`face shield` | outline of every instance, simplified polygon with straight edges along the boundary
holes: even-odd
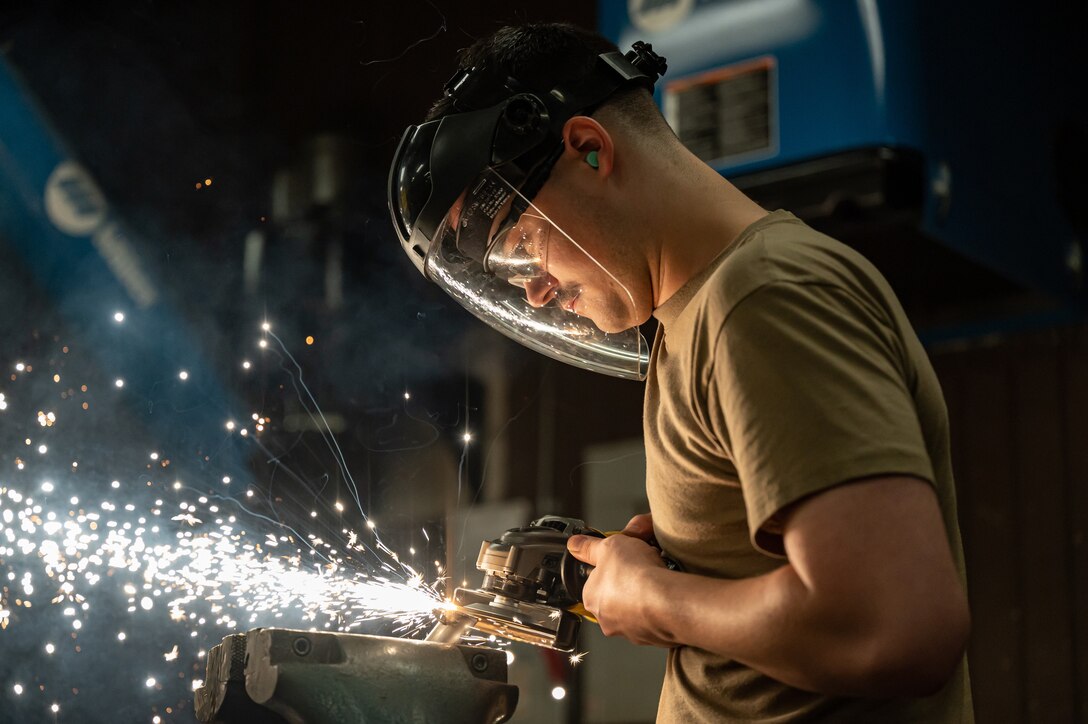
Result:
[[[563,150],[562,127],[576,113],[588,113],[620,88],[639,86],[650,89],[666,64],[647,44],[637,43],[626,56],[618,52],[601,54],[594,70],[571,87],[556,87],[547,93],[511,92],[497,102],[488,69],[464,68],[445,87],[457,110],[438,120],[407,128],[390,169],[388,192],[390,212],[402,246],[418,269],[478,318],[519,343],[565,363],[617,377],[643,380],[648,364],[649,347],[637,327],[636,307],[630,291],[606,268],[532,202]],[[520,87],[516,80],[507,78],[505,88]]]

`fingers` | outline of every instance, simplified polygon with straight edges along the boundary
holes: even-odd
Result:
[[[653,537],[654,530],[651,513],[646,513],[634,516],[623,530],[622,533],[629,536],[639,538],[643,540],[648,540]]]
[[[567,544],[568,550],[578,559],[591,565],[597,565],[598,546],[604,542],[604,539],[581,535],[575,535],[568,539]]]

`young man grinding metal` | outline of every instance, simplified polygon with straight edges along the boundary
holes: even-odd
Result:
[[[418,268],[474,314],[528,347],[585,369],[646,381],[644,420],[650,514],[634,518],[620,537],[570,539],[571,553],[593,566],[583,597],[606,635],[670,649],[657,720],[664,722],[762,721],[965,722],[973,720],[964,650],[970,624],[942,393],[927,357],[887,282],[863,257],[783,211],[766,212],[682,146],[654,106],[651,90],[666,63],[642,42],[626,55],[597,35],[564,24],[504,28],[463,52],[460,67],[424,124],[407,129],[390,172],[390,207],[403,247]],[[651,354],[637,329],[652,313],[660,323]],[[649,541],[651,534],[684,571],[667,570]]]

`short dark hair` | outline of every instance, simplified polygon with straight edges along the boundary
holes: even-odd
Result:
[[[576,82],[593,69],[600,54],[619,50],[616,45],[600,34],[566,23],[535,23],[503,27],[490,36],[479,40],[459,53],[458,68],[487,66],[496,72],[495,77],[512,77],[529,90],[543,95],[562,83]],[[653,101],[651,94],[644,89],[635,87],[619,91],[602,103],[600,108],[612,110],[632,128],[645,133],[671,132]],[[427,116],[428,121],[439,119],[453,112],[453,99],[444,95],[434,103]]]

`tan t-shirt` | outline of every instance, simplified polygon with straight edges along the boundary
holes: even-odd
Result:
[[[938,381],[924,351],[886,280],[854,250],[808,227],[791,214],[778,210],[752,225],[705,270],[654,312],[661,324],[652,352],[645,402],[648,495],[658,541],[688,572],[730,579],[758,576],[782,565],[783,544],[775,513],[801,498],[846,481],[885,474],[907,474],[930,481],[936,489],[957,568],[964,573],[950,457],[947,414]],[[928,698],[884,700],[827,697],[790,687],[734,661],[689,645],[670,650],[658,714],[658,722],[788,721],[973,722],[966,660],[943,690]]]

